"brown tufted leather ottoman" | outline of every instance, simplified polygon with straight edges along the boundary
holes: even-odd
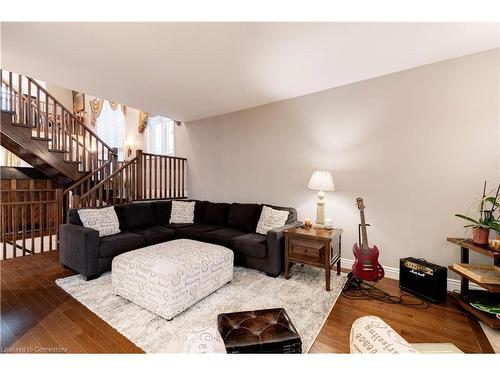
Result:
[[[224,341],[227,353],[302,353],[301,339],[286,312],[283,308],[261,310],[218,314],[218,329]]]

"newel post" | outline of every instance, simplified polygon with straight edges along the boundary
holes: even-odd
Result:
[[[143,196],[143,190],[144,176],[144,172],[143,167],[144,169],[143,160],[143,151],[139,149],[136,150],[137,166],[137,198],[142,200]]]
[[[112,173],[113,173],[117,170],[118,156],[118,149],[116,148],[112,148],[111,157],[111,161]]]
[[[60,189],[60,188],[55,190],[56,209],[55,220],[55,224],[56,246],[56,250],[60,249],[59,248],[59,226],[65,222],[65,218],[66,212],[65,206],[63,203],[63,189]]]
[[[78,195],[73,195],[72,198],[72,205],[71,205],[73,209],[81,208],[80,207],[80,196]]]

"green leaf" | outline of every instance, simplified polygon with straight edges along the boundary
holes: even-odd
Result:
[[[493,205],[495,206],[493,207],[500,207],[500,202],[493,197],[491,196],[492,197],[488,197],[484,198],[484,201],[489,203]]]
[[[478,221],[464,215],[460,214],[455,214],[455,216],[465,220],[470,221],[476,224],[477,225],[481,224]]]
[[[464,228],[471,228],[469,227],[475,228],[490,229],[490,226],[489,226],[485,224],[468,224],[470,225],[465,225]]]

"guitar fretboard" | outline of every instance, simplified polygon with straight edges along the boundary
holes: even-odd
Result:
[[[371,262],[369,258],[369,250],[367,234],[366,222],[365,218],[364,209],[360,208],[361,231],[361,249],[362,255],[363,255],[361,260],[364,265],[371,265]]]

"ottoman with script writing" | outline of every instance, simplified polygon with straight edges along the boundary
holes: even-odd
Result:
[[[232,280],[234,255],[231,250],[222,246],[185,239],[179,239],[146,247],[119,255],[113,259],[111,275],[114,293],[168,320],[174,317]]]

